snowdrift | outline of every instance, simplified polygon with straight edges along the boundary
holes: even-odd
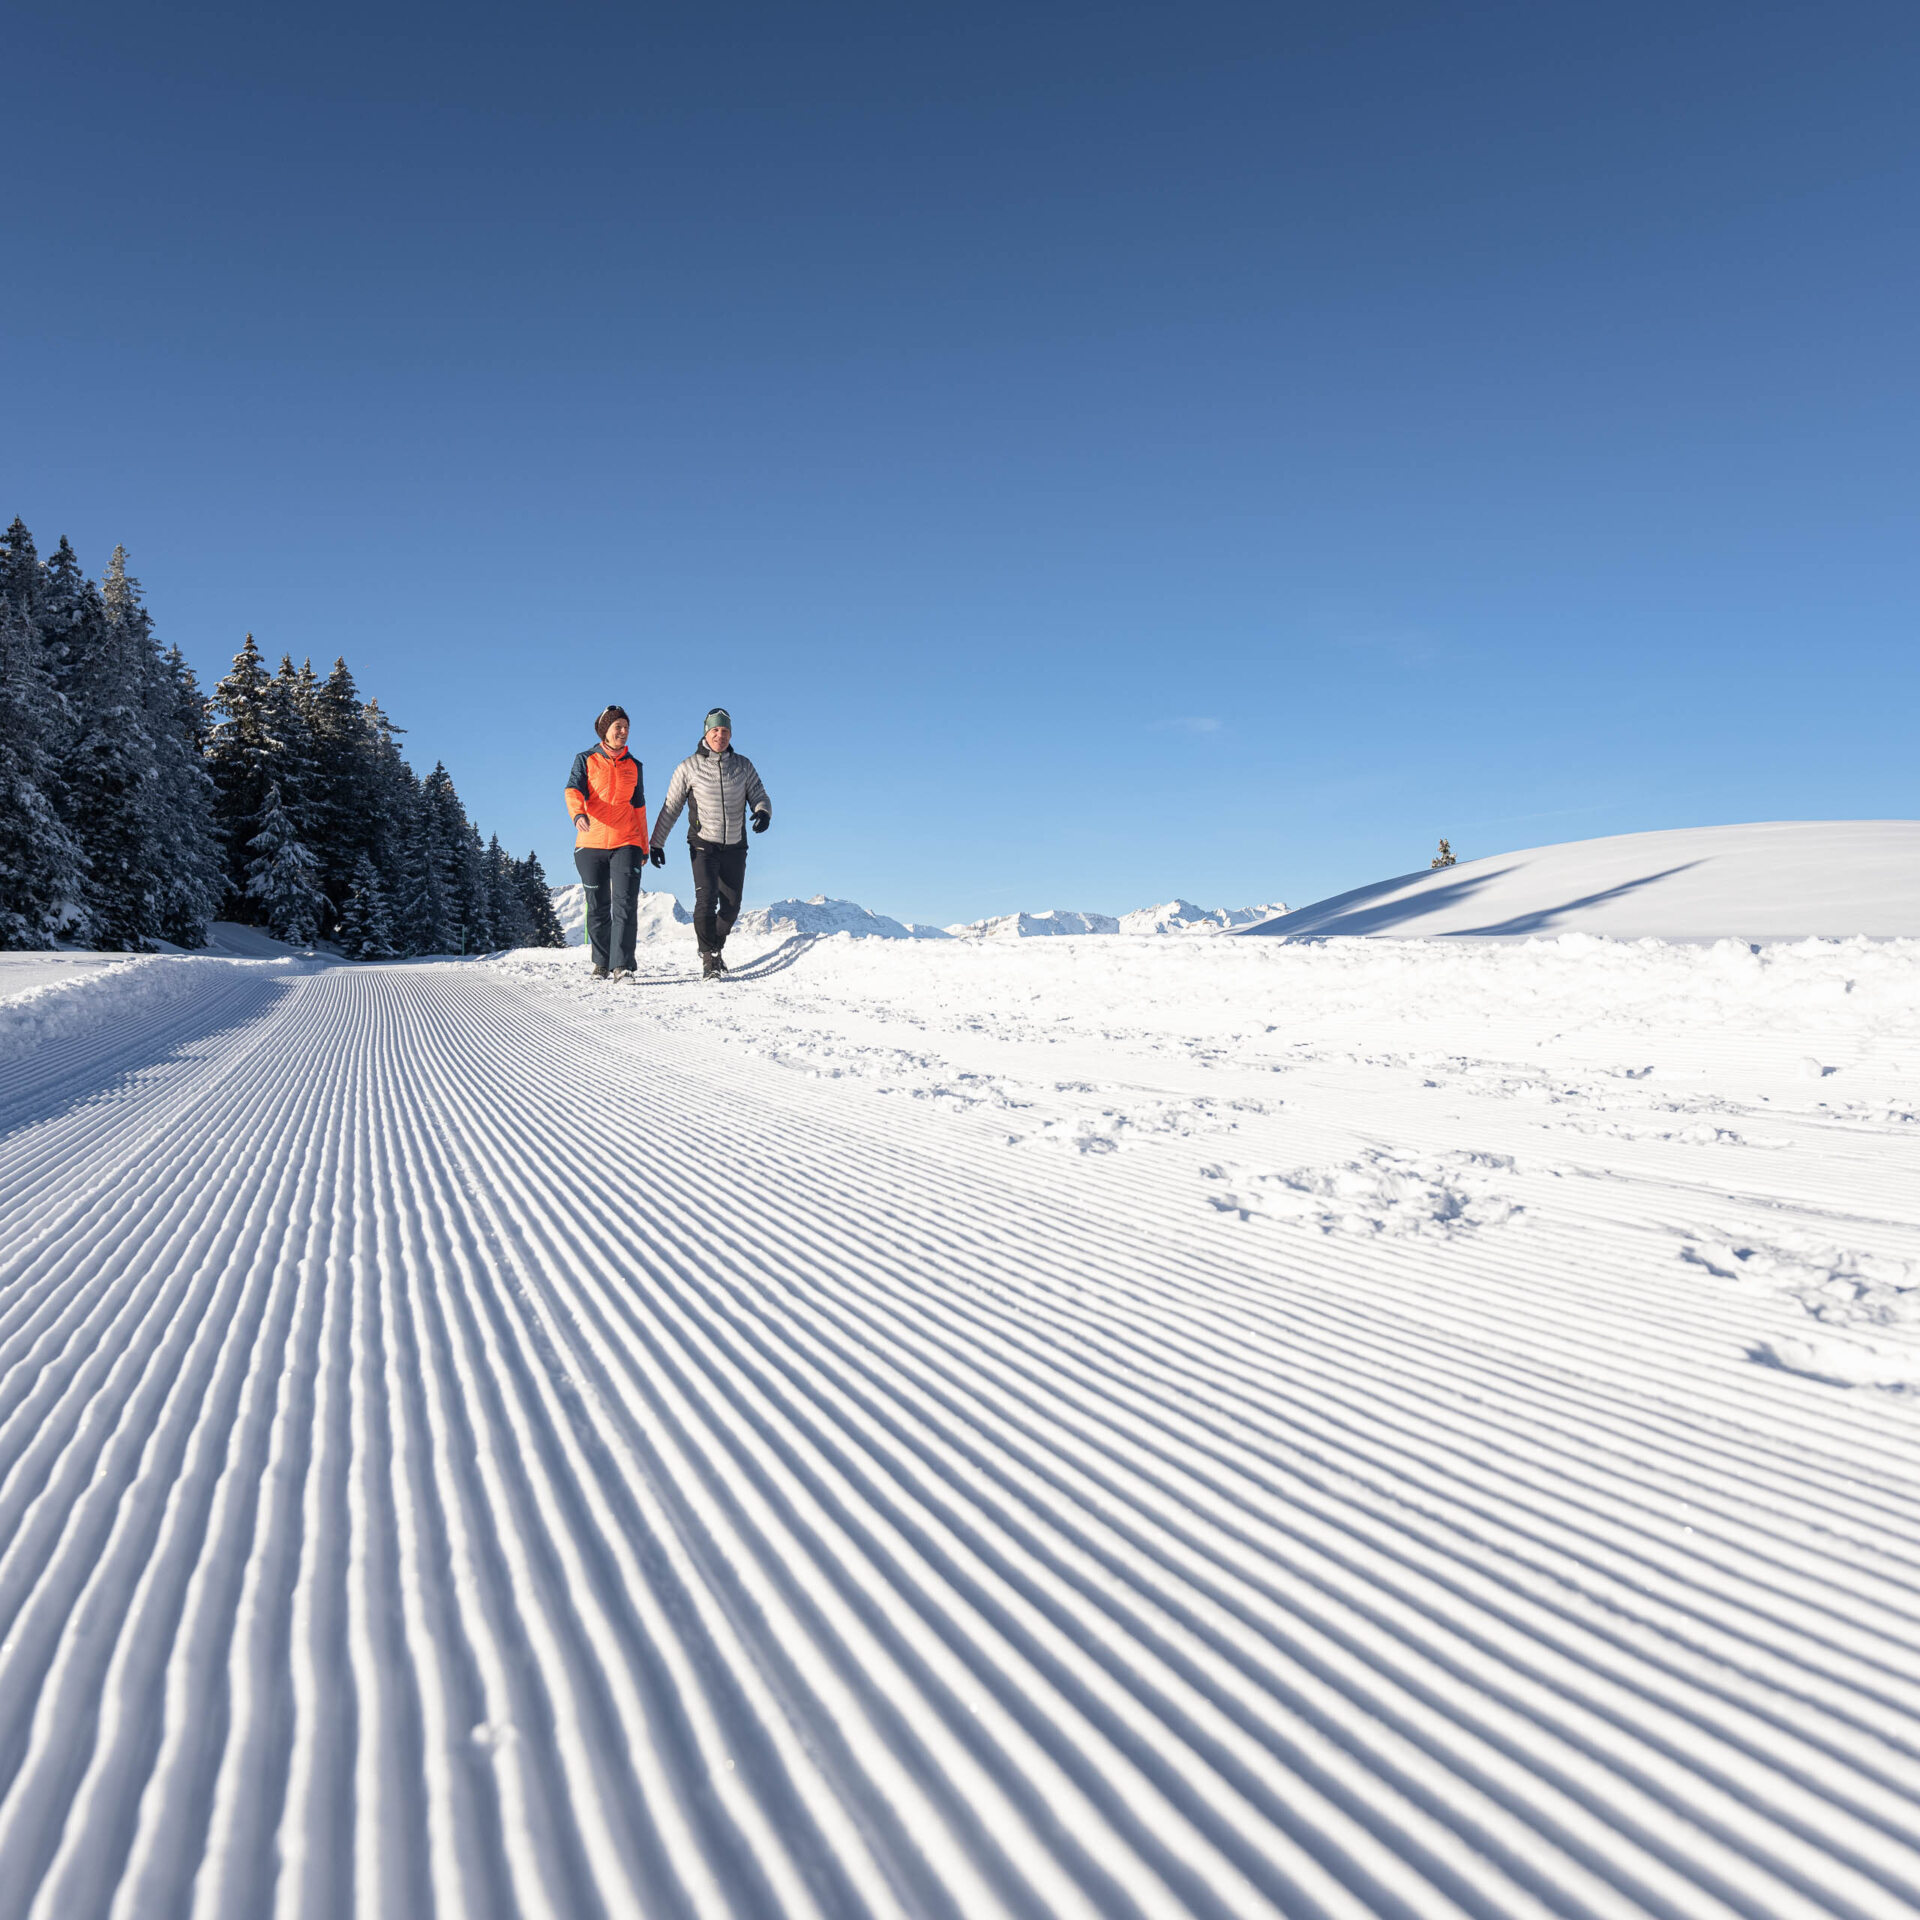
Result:
[[[1829,937],[1920,937],[1920,820],[1763,823],[1657,831],[1528,849],[1374,883],[1243,930],[1244,937],[1342,936],[1519,938],[1568,932],[1681,940]]]

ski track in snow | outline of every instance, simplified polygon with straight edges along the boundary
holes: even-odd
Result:
[[[1181,954],[855,949],[846,940],[777,948],[758,979],[702,990],[650,952],[654,992],[584,983],[578,955],[383,967],[217,964],[126,1018],[50,1025],[0,1088],[0,1915],[593,1915],[1908,1916],[1920,1893],[1920,1405],[1904,1390],[1920,1241],[1914,1155],[1920,952],[1823,949],[1770,974],[1734,954],[1354,955],[1195,941]]]

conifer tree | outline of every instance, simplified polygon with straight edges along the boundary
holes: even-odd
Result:
[[[436,854],[430,804],[423,785],[406,770],[411,786],[400,833],[397,837],[399,882],[396,932],[403,951],[411,956],[453,951],[451,925],[440,861]]]
[[[86,576],[69,541],[63,536],[42,568],[35,619],[49,672],[56,686],[74,706],[73,725],[80,732],[88,725],[87,706],[92,703],[84,685],[106,615],[99,589]],[[71,739],[59,744],[63,754],[73,748]]]
[[[157,678],[149,702],[156,710],[149,729],[163,743],[156,826],[160,864],[159,936],[185,948],[205,945],[207,924],[217,916],[225,888],[224,850],[214,818],[215,787],[206,757],[209,728],[207,705],[190,666],[176,645],[159,657]]]
[[[344,909],[360,857],[372,855],[378,840],[379,819],[376,798],[374,731],[344,658],[340,658],[315,691],[312,723],[319,773],[317,800],[324,822],[315,847],[322,869],[322,886],[336,915]]]
[[[396,950],[392,919],[385,891],[370,855],[364,852],[356,860],[349,891],[339,917],[337,939],[343,951],[352,959],[367,961],[394,958]]]
[[[11,575],[0,566],[0,948],[45,948],[60,930],[83,891],[84,857],[77,840],[61,817],[59,769],[49,744],[66,731],[61,704],[42,656],[39,635],[30,616],[31,598],[23,606],[11,588]],[[16,553],[26,530],[16,521],[7,538]]]
[[[226,905],[235,917],[253,923],[259,912],[248,893],[249,841],[261,817],[278,743],[270,728],[269,692],[272,681],[250,632],[227,675],[216,685],[212,702],[216,718],[207,747],[208,767],[215,785],[215,819],[227,850]]]
[[[42,619],[57,636],[58,672],[74,723],[63,766],[67,820],[87,855],[88,878],[78,930],[93,946],[139,951],[159,928],[160,877],[153,827],[157,804],[157,748],[148,726],[148,677],[153,652],[151,634],[118,550],[108,577],[111,599],[84,576],[68,542],[63,539],[46,571]]]
[[[177,652],[162,655],[123,546],[115,548],[102,584],[103,624],[88,679],[90,757],[87,765],[113,803],[97,817],[83,809],[80,832],[97,876],[94,905],[98,936],[111,933],[115,944],[140,947],[156,935],[196,946],[217,903],[218,861],[211,815],[212,790],[204,762],[204,716],[190,670]]]
[[[37,627],[42,583],[37,547],[24,523],[16,516],[0,541],[0,598],[11,601],[26,622]]]
[[[447,952],[560,939],[543,872],[483,842],[442,764],[424,782],[407,766],[393,725],[374,700],[363,703],[343,658],[323,681],[308,662],[269,673],[251,634],[208,702],[177,646],[163,653],[121,548],[96,587],[65,539],[44,564],[18,518],[0,539],[0,945],[37,945],[59,936],[134,948],[158,938],[196,946],[210,917],[222,910],[303,943],[334,928],[353,950]]]
[[[527,944],[538,947],[563,948],[568,944],[553,905],[551,890],[537,853],[530,851],[524,860],[513,863],[515,877],[531,927],[531,934]]]
[[[503,850],[496,835],[491,838],[486,849],[486,866],[489,924],[488,949],[515,949],[533,944],[534,926],[520,885],[515,863]]]
[[[431,869],[437,903],[432,946],[426,950],[443,953],[470,951],[485,934],[485,890],[480,858],[481,850],[444,763],[439,762],[421,784],[427,860]]]
[[[268,726],[276,745],[270,775],[281,791],[282,804],[292,818],[303,843],[317,856],[327,828],[316,726],[319,684],[309,662],[297,669],[289,656],[284,656],[266,691]]]
[[[248,841],[251,857],[247,878],[247,894],[257,903],[267,929],[277,938],[295,945],[308,945],[316,938],[325,900],[317,885],[318,863],[299,838],[292,815],[283,804],[277,783],[269,785],[257,833]]]
[[[1457,864],[1448,840],[1444,837],[1439,840],[1437,855],[1430,861],[1430,870],[1438,870],[1452,867]]]

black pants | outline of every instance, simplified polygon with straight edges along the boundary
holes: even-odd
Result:
[[[720,953],[740,911],[747,852],[745,841],[735,845],[721,846],[691,842],[689,847],[695,887],[693,922],[699,950],[703,955]]]
[[[575,853],[576,868],[584,887],[587,931],[595,967],[634,970],[640,874],[648,853],[645,847],[625,846],[612,849],[578,848]]]

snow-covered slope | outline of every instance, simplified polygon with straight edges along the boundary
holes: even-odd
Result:
[[[1246,931],[1251,936],[1519,937],[1573,931],[1613,936],[1677,939],[1920,936],[1920,820],[1767,823],[1659,831],[1534,848],[1399,877],[1341,894]]]
[[[576,951],[387,966],[177,959],[68,972],[65,992],[102,998],[166,978],[170,995],[42,1035],[0,1078],[0,1909],[12,1917],[325,1915],[1250,1920],[1904,1920],[1920,1906],[1920,1399],[1920,944],[1428,944],[1164,938],[777,943],[732,983],[698,985],[682,948],[652,948],[646,986],[590,982]]]
[[[1127,935],[1143,935],[1212,933],[1254,925],[1288,912],[1284,901],[1237,909],[1207,909],[1178,898],[1171,902],[1137,909],[1119,917],[1118,931]]]

